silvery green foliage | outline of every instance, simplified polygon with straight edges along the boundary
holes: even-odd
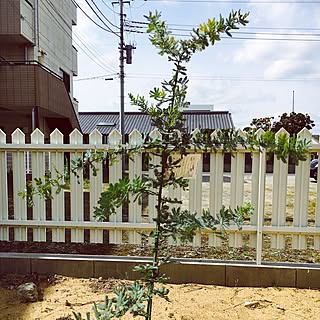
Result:
[[[224,130],[213,136],[205,130],[193,135],[189,133],[186,127],[182,112],[189,104],[186,98],[188,81],[186,65],[194,53],[202,51],[219,41],[222,33],[231,36],[231,32],[239,26],[247,24],[248,13],[243,14],[239,11],[232,11],[228,18],[210,19],[192,32],[190,39],[177,39],[172,36],[166,24],[157,12],[146,17],[149,23],[150,42],[158,49],[160,55],[166,56],[169,63],[173,64],[171,80],[164,80],[159,88],[154,88],[149,92],[150,102],[144,97],[130,95],[131,103],[150,116],[153,125],[161,135],[161,139],[147,135],[140,145],[132,147],[128,145],[105,151],[88,151],[84,158],[71,160],[71,173],[78,175],[89,166],[96,175],[95,164],[104,160],[115,161],[115,156],[125,153],[129,156],[142,151],[160,160],[152,164],[150,156],[147,166],[149,170],[153,170],[153,177],[149,176],[143,178],[137,177],[132,180],[125,178],[109,186],[101,195],[94,212],[97,220],[106,222],[115,210],[133,197],[133,201],[140,201],[142,195],[151,195],[156,197],[156,216],[154,220],[155,228],[147,237],[152,241],[152,262],[137,266],[133,269],[141,274],[140,280],[113,292],[112,296],[106,297],[104,303],[95,305],[93,309],[95,319],[109,319],[122,317],[125,313],[143,317],[147,320],[151,320],[153,297],[158,296],[167,300],[169,292],[162,284],[168,281],[167,277],[161,273],[160,267],[171,261],[168,246],[168,239],[191,242],[197,230],[205,230],[222,235],[225,229],[234,221],[240,229],[244,219],[251,214],[253,208],[249,203],[234,209],[224,207],[218,212],[191,212],[180,208],[181,201],[166,195],[164,191],[169,187],[187,189],[189,180],[176,175],[177,169],[181,166],[181,162],[186,155],[197,151],[210,152],[221,150],[232,154],[239,145],[253,149],[265,148],[270,152],[276,153],[279,158],[285,161],[288,154],[294,154],[297,161],[303,160],[307,151],[308,143],[296,141],[286,142],[281,138],[276,141],[275,136],[269,133],[257,137],[254,132],[250,132],[244,137],[234,130]],[[55,185],[50,179],[45,188],[41,188],[41,182],[33,190],[33,195],[50,196],[50,185]],[[73,313],[74,319],[83,320],[81,314]],[[86,320],[90,319],[90,313],[86,313]],[[165,253],[160,257],[160,251]]]
[[[178,208],[172,208],[172,204],[182,204],[179,200],[166,196],[164,190],[171,185],[175,188],[179,187],[184,189],[188,187],[188,180],[176,175],[176,169],[180,167],[182,159],[188,154],[198,149],[212,149],[222,144],[212,144],[207,132],[200,133],[195,137],[189,133],[185,126],[182,109],[188,106],[186,99],[188,81],[186,63],[190,61],[193,54],[200,51],[220,40],[220,33],[230,34],[231,30],[247,23],[247,14],[242,15],[240,11],[231,13],[227,19],[222,18],[209,20],[198,29],[193,30],[193,34],[189,40],[183,40],[175,39],[171,34],[165,22],[160,20],[160,13],[148,14],[150,42],[159,50],[159,54],[167,56],[169,62],[173,64],[173,71],[172,78],[168,81],[163,81],[161,87],[150,91],[151,104],[143,97],[130,95],[131,103],[139,107],[141,111],[149,115],[153,125],[161,135],[161,139],[154,138],[147,136],[137,148],[159,159],[158,164],[152,163],[150,157],[147,169],[152,169],[155,177],[136,178],[131,181],[125,178],[114,184],[110,184],[108,189],[102,193],[95,211],[96,218],[101,221],[105,221],[125,202],[129,201],[129,194],[134,195],[138,201],[142,194],[156,196],[156,209],[155,228],[148,236],[152,241],[153,258],[151,263],[136,266],[134,270],[141,273],[141,280],[130,286],[125,286],[119,291],[114,292],[115,296],[111,298],[106,297],[104,304],[93,307],[95,319],[110,319],[114,317],[120,317],[128,312],[135,316],[142,316],[146,319],[151,319],[153,297],[156,295],[168,300],[168,290],[160,285],[155,287],[156,283],[161,284],[168,280],[160,271],[160,266],[170,262],[170,255],[168,251],[164,258],[159,256],[160,250],[166,248],[169,238],[182,241],[191,241],[197,230],[205,229],[220,233],[234,220],[240,227],[245,213],[249,215],[253,208],[249,205],[234,210],[224,207],[215,216],[207,210],[201,214]],[[235,149],[237,144],[245,142],[235,131],[229,145],[224,140],[224,148]],[[80,320],[82,315],[77,315],[75,319]]]

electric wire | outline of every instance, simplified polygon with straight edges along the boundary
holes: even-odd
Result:
[[[120,29],[117,25],[113,24],[104,14],[96,4],[94,1],[95,0],[91,0],[91,1],[95,7],[96,7],[99,12],[104,18],[105,19],[114,27],[118,29]]]
[[[85,0],[85,1],[95,15],[103,24],[109,31],[110,32],[116,35],[116,36],[120,36],[110,28],[97,13],[87,0]],[[85,11],[81,9],[83,13],[84,12],[85,13],[87,17],[89,17]],[[90,18],[91,21],[95,21],[94,20]],[[96,23],[97,25],[101,27],[100,25]]]
[[[299,42],[320,42],[320,39],[315,39],[295,38],[273,38],[259,37],[255,38],[251,37],[238,37],[234,36],[230,37],[226,36],[220,36],[221,39],[245,40],[264,41],[278,41]],[[185,37],[189,37],[191,32],[190,30],[189,34],[175,33],[171,33],[172,36]],[[141,34],[147,34],[147,32],[145,31],[140,31],[129,29],[124,30],[126,31]],[[234,35],[238,33],[239,34],[242,32],[234,32]],[[313,34],[308,34],[309,37]],[[255,34],[259,35],[259,33],[255,33]],[[263,34],[264,33],[260,33],[262,36]],[[282,35],[283,34],[279,34],[278,35]],[[272,35],[270,34],[269,34],[267,35]],[[273,35],[277,35],[277,34],[275,34]],[[320,36],[318,35],[317,35],[315,36]]]
[[[72,0],[76,6],[80,9],[85,16],[97,26],[101,29],[109,33],[111,33],[117,36],[118,37],[120,37],[117,33],[113,31],[108,27],[111,30],[109,30],[105,28],[99,24],[89,16],[89,14],[83,9],[78,4],[75,0]]]
[[[100,55],[98,51],[86,43],[84,39],[81,39],[79,35],[75,32],[74,33],[75,36],[91,54],[96,60],[93,59],[89,57],[92,60],[98,65],[102,68],[106,71],[111,72],[116,72],[116,69],[113,67],[109,65],[109,62],[105,62],[101,57],[98,56]],[[80,47],[83,52],[85,52],[81,46]],[[86,55],[88,56],[87,53]],[[97,63],[98,61],[98,64]]]
[[[117,12],[111,8],[110,8],[108,4],[105,4],[107,3],[103,0],[101,0],[104,5],[111,11],[115,14],[119,15],[118,12]]]
[[[244,28],[247,30],[247,29],[262,30],[292,30],[296,31],[300,30],[305,31],[320,31],[320,28],[316,28],[296,27],[266,27],[252,26],[248,25]],[[198,28],[199,26],[200,25],[192,24],[182,24],[170,23],[168,22],[167,24],[170,28],[170,26],[181,27]],[[127,23],[139,24],[148,26],[150,24],[149,23],[144,21],[130,20],[126,20]]]
[[[271,78],[245,77],[237,77],[221,76],[199,75],[194,75],[189,77],[190,80],[197,81],[229,81],[252,82],[302,82],[309,81],[316,82],[320,81],[320,78]],[[127,76],[128,78],[147,79],[159,79],[168,78],[171,76],[168,74],[159,74],[137,73],[128,73]]]
[[[77,79],[73,80],[77,82],[80,81],[93,80],[100,79],[112,76],[116,76],[120,75],[117,73],[111,73],[113,74],[108,74],[104,75],[94,76],[82,78]]]
[[[43,2],[44,5],[48,11],[51,15],[55,23],[78,47],[84,54],[98,66],[104,70],[108,72],[114,72],[114,71],[113,67],[109,66],[108,67],[108,63],[101,62],[101,59],[98,57],[88,49],[88,45],[86,45],[84,41],[79,38],[80,37],[75,34],[75,35],[82,44],[93,56],[93,57],[88,54],[78,42],[70,35],[68,31],[65,30],[64,26],[61,25],[61,24],[47,6],[45,2]],[[41,33],[40,34],[43,36]]]
[[[320,37],[320,33],[304,33],[306,32],[300,33],[291,33],[285,32],[287,33],[281,32],[250,32],[244,31],[234,30],[233,35],[241,34],[250,35],[258,35],[279,36],[303,36]],[[129,28],[145,29],[148,27],[146,26],[138,25],[138,26],[127,24],[134,21],[127,20],[126,23],[126,27]],[[169,28],[170,31],[177,31],[188,32],[188,36],[193,30],[192,29],[178,28]],[[134,32],[139,33],[143,33],[145,32],[134,30],[131,31]],[[186,36],[183,34],[181,34],[181,36]],[[319,30],[320,32],[320,29],[316,29]]]

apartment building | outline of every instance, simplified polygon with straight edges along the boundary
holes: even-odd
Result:
[[[80,129],[77,115],[77,102],[73,95],[73,77],[77,75],[77,50],[72,44],[72,28],[77,22],[76,8],[72,0],[0,0],[0,127],[8,136],[18,127],[24,131],[27,136],[36,128],[40,128],[47,138],[56,127],[65,134],[70,133],[75,127]]]

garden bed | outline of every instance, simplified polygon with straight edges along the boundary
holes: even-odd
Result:
[[[36,253],[72,254],[101,255],[132,256],[151,256],[150,247],[125,244],[121,245],[107,244],[91,244],[42,242],[12,242],[0,241],[0,252]],[[233,248],[225,246],[218,248],[205,246],[201,247],[183,246],[171,246],[171,252],[173,257],[180,258],[187,258],[242,261],[255,261],[255,249],[249,247],[245,245],[239,248]],[[274,262],[316,263],[320,263],[320,252],[311,248],[304,250],[296,250],[288,248],[284,249],[271,249],[268,243],[268,239],[266,239],[263,254],[263,261]]]
[[[232,288],[216,286],[208,286],[193,284],[185,284],[183,285],[168,285],[171,303],[160,299],[155,299],[153,319],[158,320],[170,319],[177,320],[189,320],[256,319],[266,320],[273,319],[306,319],[311,320],[319,318],[320,308],[320,290],[284,288],[273,287],[269,288]],[[66,320],[73,311],[81,312],[84,318],[87,311],[92,311],[92,302],[102,302],[106,294],[110,294],[113,288],[120,286],[123,281],[112,279],[77,279],[59,276],[49,277],[34,275],[24,276],[8,275],[0,279],[0,313],[2,319],[45,320]],[[37,283],[42,292],[42,301],[31,303],[21,303],[16,296],[16,287],[20,284],[31,281]],[[132,317],[126,317],[122,319],[132,319]]]

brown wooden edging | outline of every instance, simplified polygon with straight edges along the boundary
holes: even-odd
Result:
[[[219,262],[207,260],[185,259],[176,259],[173,263],[163,266],[161,271],[171,278],[170,283],[178,284],[185,283],[195,283],[209,285],[217,285],[235,287],[268,287],[272,286],[320,289],[320,264],[277,264],[265,263],[259,266],[251,262],[245,262],[223,261]],[[0,253],[0,274],[7,274],[11,273],[24,274],[35,273],[44,274],[58,274],[68,276],[88,278],[95,277],[109,278],[109,277],[133,280],[139,278],[139,274],[132,271],[133,266],[142,263],[147,263],[151,259],[138,257],[100,256],[53,254],[19,253]]]

